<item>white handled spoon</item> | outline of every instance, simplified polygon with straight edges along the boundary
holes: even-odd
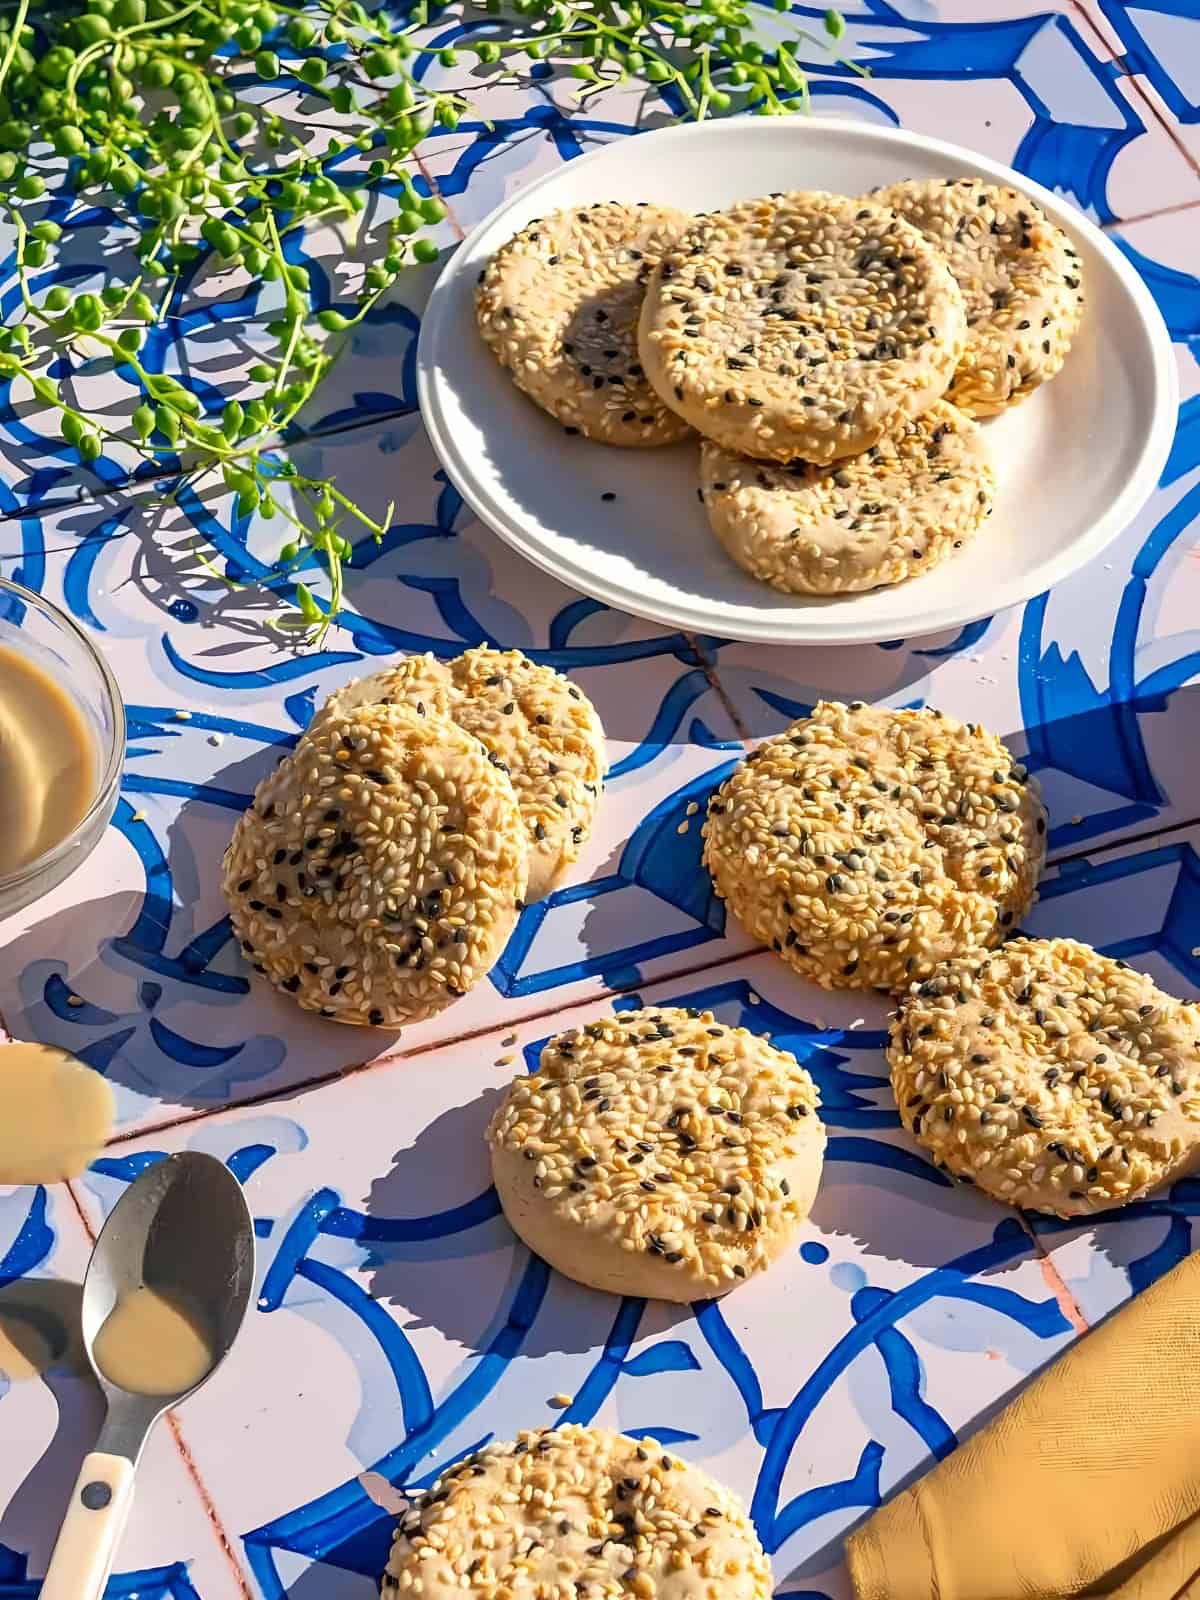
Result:
[[[93,1251],[84,1283],[82,1314],[83,1344],[107,1401],[107,1416],[94,1450],[84,1460],[41,1590],[41,1600],[100,1600],[132,1505],[135,1470],[150,1430],[163,1412],[195,1393],[227,1355],[242,1324],[254,1279],[254,1227],[239,1183],[221,1162],[204,1154],[183,1153],[153,1164],[128,1188],[108,1218]]]

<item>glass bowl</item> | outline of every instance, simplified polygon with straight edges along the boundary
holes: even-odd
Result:
[[[71,832],[51,848],[11,872],[0,874],[0,919],[33,903],[65,880],[93,852],[115,809],[125,749],[126,723],[120,691],[112,673],[85,633],[65,613],[22,585],[0,578],[0,646],[18,653],[50,675],[61,689],[67,692],[85,720],[94,742],[95,769],[89,806]]]

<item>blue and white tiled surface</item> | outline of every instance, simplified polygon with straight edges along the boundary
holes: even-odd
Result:
[[[229,592],[194,557],[198,530],[250,579],[271,578],[278,533],[233,521],[224,495],[187,497],[167,515],[146,505],[117,457],[81,472],[18,393],[0,396],[0,571],[43,591],[90,627],[118,674],[130,716],[129,753],[118,816],[85,871],[0,931],[0,1016],[13,1034],[65,1044],[112,1078],[120,1128],[106,1155],[75,1185],[0,1192],[0,1283],[70,1311],[95,1231],[124,1185],[157,1153],[195,1147],[222,1155],[245,1185],[259,1231],[259,1300],[232,1360],[154,1439],[109,1595],[150,1600],[368,1600],[387,1544],[387,1500],[481,1441],[559,1417],[550,1397],[571,1395],[570,1416],[658,1434],[729,1481],[750,1503],[785,1597],[842,1600],[841,1536],[896,1486],[947,1452],[1034,1370],[1187,1252],[1200,1193],[1191,1182],[1087,1228],[1019,1218],[936,1175],[898,1128],[880,1052],[881,1003],[812,990],[727,923],[699,868],[698,811],[740,749],[826,694],[943,707],[1001,731],[1040,774],[1052,810],[1051,869],[1029,929],[1080,936],[1149,969],[1176,993],[1200,993],[1200,249],[1200,0],[854,0],[845,51],[873,69],[865,81],[813,54],[816,111],[898,122],[974,146],[1064,193],[1112,233],[1149,282],[1176,340],[1183,399],[1175,450],[1154,498],[1102,560],[1052,594],[950,636],[847,651],[783,651],[683,636],[599,606],[524,565],[471,517],[440,473],[416,415],[412,355],[430,272],[414,274],[358,335],[292,448],[315,470],[336,473],[370,510],[396,503],[387,539],[358,549],[349,580],[350,612],[317,654],[286,654],[261,628],[267,612],[253,587]],[[237,808],[331,686],[398,649],[457,651],[482,639],[522,648],[579,676],[609,729],[613,775],[595,836],[568,885],[526,914],[492,979],[442,1016],[392,1039],[318,1024],[249,982],[223,918],[216,869]],[[831,1146],[818,1204],[791,1259],[721,1303],[674,1309],[594,1295],[551,1274],[512,1239],[489,1188],[480,1131],[502,1085],[558,1027],[635,998],[709,1005],[797,1050],[820,1082]],[[662,121],[662,106],[616,91],[576,114],[561,83],[483,88],[487,119],[426,141],[419,176],[449,201],[445,247],[519,184],[589,146]],[[0,1600],[32,1597],[98,1406],[85,1381],[65,1370],[0,1389]],[[233,384],[270,309],[248,285],[198,279],[155,357],[212,395]],[[120,242],[110,218],[78,218],[80,269]],[[126,405],[120,374],[82,368],[76,379],[95,407]],[[305,243],[336,302],[345,251],[333,235]]]

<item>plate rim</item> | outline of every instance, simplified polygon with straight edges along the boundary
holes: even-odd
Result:
[[[725,620],[706,625],[696,603],[661,604],[545,549],[525,528],[481,491],[464,453],[458,449],[443,408],[443,389],[431,354],[448,327],[452,300],[480,238],[509,212],[572,171],[603,159],[617,140],[564,163],[508,195],[466,234],[438,275],[421,320],[416,357],[416,386],[421,419],[440,463],[455,488],[482,523],[530,563],[570,587],[615,609],[688,633],[751,644],[837,646],[929,637],[1028,603],[1096,559],[1132,521],[1155,490],[1170,453],[1178,422],[1179,381],[1169,329],[1150,291],[1126,256],[1089,217],[1046,187],[1005,164],[956,143],[920,133],[839,117],[771,119],[745,114],[635,133],[631,137],[663,144],[718,137],[732,124],[761,131],[764,138],[788,126],[810,127],[815,123],[850,141],[887,141],[963,164],[964,170],[1010,184],[1028,194],[1069,234],[1083,237],[1103,258],[1128,295],[1148,343],[1154,400],[1145,438],[1132,472],[1109,507],[1073,545],[991,592],[990,604],[978,605],[965,592],[961,604],[950,603],[886,627],[877,621],[822,621],[820,611],[786,625],[748,618],[734,629]]]

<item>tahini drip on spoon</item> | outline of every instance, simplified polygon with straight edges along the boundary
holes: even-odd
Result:
[[[41,1592],[42,1600],[99,1600],[113,1565],[118,1543],[132,1504],[135,1471],[150,1430],[164,1410],[185,1400],[216,1370],[234,1343],[248,1306],[254,1277],[254,1228],[241,1188],[227,1168],[213,1157],[192,1152],[170,1156],[148,1168],[123,1195],[100,1233],[85,1279],[82,1314],[84,1345],[107,1402],[107,1417],[97,1443],[81,1467]]]

